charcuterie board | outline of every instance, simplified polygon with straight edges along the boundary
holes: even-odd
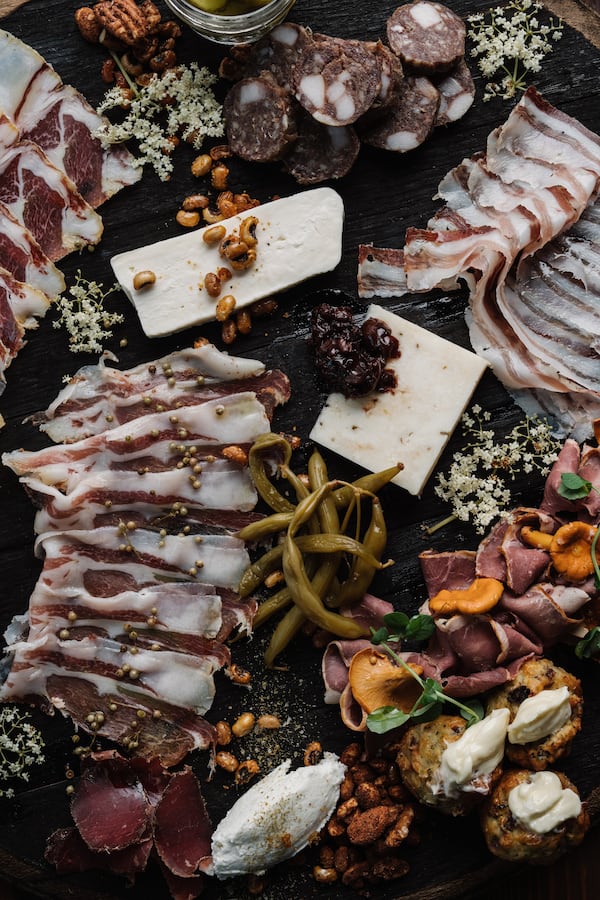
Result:
[[[437,208],[433,197],[439,181],[450,168],[485,146],[486,136],[506,119],[512,104],[497,98],[484,104],[482,79],[472,66],[477,88],[476,101],[462,120],[440,129],[418,150],[400,155],[364,146],[350,173],[333,185],[343,199],[345,210],[342,259],[337,268],[279,296],[279,310],[226,350],[283,369],[291,379],[292,399],[276,412],[273,429],[300,437],[299,465],[306,461],[308,437],[327,395],[316,374],[308,342],[309,316],[319,290],[334,289],[348,293],[357,312],[363,309],[356,290],[358,244],[400,248],[407,226],[423,226]],[[51,719],[36,712],[33,718],[44,734],[46,762],[14,800],[0,800],[4,826],[0,839],[0,868],[16,881],[45,897],[116,898],[169,897],[155,877],[143,877],[130,889],[121,880],[104,875],[58,876],[43,860],[45,841],[51,830],[70,824],[65,771],[73,762],[72,725],[57,716]],[[299,759],[307,742],[318,739],[327,750],[340,751],[352,738],[339,719],[338,708],[324,705],[319,651],[301,639],[285,653],[285,670],[265,671],[261,664],[268,629],[234,648],[237,661],[254,675],[250,694],[220,678],[211,720],[235,718],[252,702],[285,719],[277,753]],[[182,144],[176,151],[173,177],[162,183],[148,170],[140,183],[119,193],[101,208],[105,234],[94,252],[71,253],[59,264],[69,284],[80,270],[86,278],[109,285],[114,281],[109,259],[114,255],[182,233],[175,217],[183,198],[196,189],[190,168],[195,151]],[[396,564],[377,575],[372,591],[411,614],[426,597],[417,555],[430,546],[438,550],[475,548],[478,538],[471,526],[454,523],[428,537],[423,528],[449,513],[434,491],[432,478],[419,499],[392,485],[381,492],[390,533],[388,551]],[[421,845],[405,851],[411,869],[406,877],[376,894],[382,898],[452,897],[484,885],[510,868],[490,857],[475,820],[451,821],[432,814],[424,826]],[[63,378],[97,357],[71,354],[65,330],[52,328],[52,310],[10,367],[0,405],[6,424],[0,432],[0,451],[43,447],[47,441],[27,419],[50,404],[63,385]],[[2,20],[2,26],[37,50],[95,106],[106,90],[100,75],[103,56],[97,48],[82,41],[72,17],[79,4],[62,0],[31,0]],[[10,469],[0,468],[0,627],[6,627],[13,615],[25,612],[41,566],[33,552],[33,507]],[[567,25],[562,39],[533,82],[548,100],[595,132],[600,132],[597,80],[600,52]],[[586,798],[600,786],[596,761],[600,753],[600,681],[595,664],[577,661],[569,650],[558,649],[555,658],[582,679],[585,700],[584,739],[577,740],[564,768]],[[224,349],[218,324],[197,326],[169,337],[147,339],[127,298],[120,294],[110,305],[125,316],[106,345],[124,369],[187,346],[202,336]],[[343,37],[378,40],[396,4],[319,3],[314,0],[298,0],[289,18],[314,30]],[[393,312],[465,348],[470,345],[464,318],[466,299],[462,294],[428,294],[416,299],[384,301]],[[295,193],[299,188],[277,163],[253,163],[229,159],[231,184],[263,202]],[[354,897],[345,887],[318,888],[301,865],[272,877],[265,898]],[[494,429],[507,433],[522,415],[495,377],[488,370],[476,390],[473,401],[492,413]],[[237,791],[221,772],[209,781],[206,753],[189,760],[201,781],[206,802],[216,822],[232,804]],[[217,69],[224,50],[185,30],[180,45],[180,59]],[[513,483],[514,504],[538,504],[544,480],[533,476]],[[361,471],[334,454],[325,454],[332,476],[355,479]],[[480,0],[453,0],[452,7],[462,17],[487,8]],[[202,895],[211,900],[232,896],[229,886],[210,881]],[[459,430],[451,439],[438,467],[446,469],[461,440]],[[226,85],[216,86],[222,99]]]

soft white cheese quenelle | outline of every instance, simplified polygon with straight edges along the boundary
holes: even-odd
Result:
[[[470,726],[459,739],[448,744],[442,755],[436,781],[439,790],[449,797],[455,797],[461,791],[477,790],[469,784],[474,778],[492,774],[503,758],[508,723],[510,714],[508,709],[497,709],[480,721]]]
[[[511,744],[525,744],[542,739],[559,730],[571,718],[571,707],[569,701],[569,689],[564,686],[558,689],[544,690],[524,700],[520,705],[514,720],[508,728],[508,739]]]
[[[508,796],[508,804],[511,812],[521,825],[538,834],[545,834],[569,819],[578,817],[582,809],[580,798],[572,789],[563,787],[559,778],[554,772],[546,771],[531,774],[528,782],[523,782],[511,790]]]
[[[315,766],[304,766],[290,772],[291,761],[287,760],[254,785],[237,801],[217,827],[212,838],[212,873],[221,879],[248,874],[260,874],[299,853],[322,828],[333,814],[346,768],[334,753],[325,753],[323,759]]]

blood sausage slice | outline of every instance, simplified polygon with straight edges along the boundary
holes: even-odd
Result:
[[[374,124],[370,123],[360,134],[362,141],[376,147],[397,152],[407,152],[414,149],[424,142],[432,130],[436,117],[440,100],[439,92],[429,79],[422,77],[406,77],[403,83],[403,87],[397,100],[385,116],[381,118]]]
[[[291,99],[286,91],[278,85],[273,75],[264,71],[261,75],[243,79],[233,86],[227,95],[224,105],[225,122],[228,142],[232,150],[242,159],[257,162],[267,162],[279,159],[283,156],[288,146],[296,137],[295,118]]]
[[[387,21],[387,34],[390,47],[399,57],[404,65],[419,73],[431,73],[448,71],[464,57],[466,30],[463,20],[447,7],[441,4],[427,0],[415,0],[415,2],[399,6]]]
[[[349,172],[357,157],[360,149],[360,142],[353,126],[334,127],[321,124],[307,114],[301,120],[298,139],[284,161],[287,171],[301,184],[315,184],[331,179],[341,178]]]
[[[297,100],[318,122],[335,127],[352,124],[370,108],[377,97],[381,83],[381,70],[375,55],[366,43],[329,37],[325,35],[315,35],[312,45],[302,53],[295,70],[295,90]]]
[[[458,120],[464,116],[473,103],[475,96],[475,85],[470,71],[465,61],[461,60],[459,64],[441,80],[435,83],[440,93],[440,103],[435,123],[436,126],[449,124]]]

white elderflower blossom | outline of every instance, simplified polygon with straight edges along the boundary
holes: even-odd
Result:
[[[196,149],[200,149],[206,137],[221,137],[224,133],[222,107],[215,98],[212,88],[217,79],[207,68],[193,63],[166,70],[162,75],[154,74],[147,84],[141,86],[131,81],[124,71],[130,90],[124,92],[119,86],[109,89],[98,109],[100,115],[115,109],[125,109],[122,121],[115,123],[107,121],[95,133],[105,147],[133,139],[137,142],[139,154],[135,161],[139,168],[150,163],[160,179],[167,182],[173,170],[171,154],[179,137],[186,140]]]
[[[448,473],[438,473],[435,491],[437,496],[451,504],[453,514],[442,522],[429,528],[429,534],[453,520],[472,521],[477,534],[485,534],[491,524],[510,508],[512,499],[509,483],[519,474],[538,473],[546,477],[562,446],[552,435],[549,424],[544,420],[526,417],[513,428],[503,441],[497,442],[493,431],[486,427],[492,416],[476,405],[462,417],[463,434],[467,441],[463,450],[455,454]]]
[[[123,316],[118,313],[111,313],[105,309],[104,304],[107,297],[120,288],[116,284],[106,291],[100,283],[87,281],[78,270],[75,283],[70,287],[67,294],[59,296],[55,302],[60,317],[53,322],[53,328],[65,327],[69,335],[70,348],[72,352],[102,352],[102,342],[112,336],[111,326],[123,322]]]
[[[542,60],[552,51],[552,41],[557,42],[562,36],[562,21],[551,18],[548,24],[540,24],[537,12],[543,9],[542,4],[533,0],[513,0],[504,7],[494,7],[485,14],[478,13],[468,17],[470,28],[468,33],[473,43],[470,53],[477,61],[478,67],[483,76],[489,80],[485,87],[484,102],[497,95],[507,100],[515,97],[517,92],[526,89],[526,74],[540,72]]]
[[[27,782],[29,778],[29,769],[44,762],[44,755],[42,751],[44,744],[42,736],[32,723],[27,713],[20,713],[17,707],[5,705],[0,708],[0,781],[4,782],[18,779]],[[13,787],[0,787],[0,797],[13,797],[15,792]]]

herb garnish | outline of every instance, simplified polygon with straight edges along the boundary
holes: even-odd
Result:
[[[372,643],[382,648],[396,664],[404,668],[421,687],[421,693],[409,711],[405,712],[393,706],[385,706],[375,710],[367,716],[367,727],[372,732],[382,734],[400,726],[410,720],[429,721],[440,715],[445,703],[449,703],[457,707],[469,726],[483,719],[483,707],[477,700],[467,705],[445,694],[440,684],[432,678],[423,678],[396,653],[392,646],[406,640],[424,640],[431,636],[435,629],[435,622],[431,616],[421,614],[410,617],[401,612],[394,612],[383,617],[384,625],[377,630],[372,629]]]
[[[87,281],[78,270],[75,282],[69,289],[67,293],[59,296],[54,302],[60,317],[53,322],[53,328],[65,327],[69,335],[69,344],[71,352],[100,353],[103,349],[102,342],[112,336],[111,326],[123,323],[123,314],[110,312],[103,306],[108,296],[119,289],[117,283],[108,289],[96,281]]]
[[[16,706],[6,705],[0,711],[0,780],[9,782],[16,779],[27,782],[29,778],[29,769],[33,766],[42,764],[45,758],[43,752],[44,742],[41,734],[31,721],[28,713],[21,713]],[[15,796],[14,787],[0,787],[0,797],[10,798]]]

